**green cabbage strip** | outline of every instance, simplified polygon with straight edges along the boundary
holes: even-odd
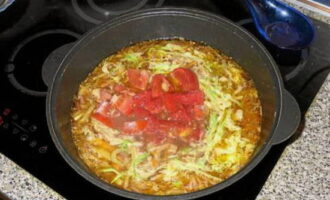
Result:
[[[137,171],[137,166],[145,160],[149,155],[149,153],[145,152],[141,154],[137,155],[136,154],[136,150],[133,150],[132,155],[131,153],[132,159],[132,161],[130,167],[127,172],[127,175],[134,177],[136,177],[139,175],[135,172]],[[134,147],[133,149],[135,149]]]
[[[130,62],[135,62],[139,61],[141,53],[128,53],[124,56],[123,60]]]
[[[182,51],[183,49],[180,45],[172,44],[173,43],[170,43],[166,44],[166,45],[159,48],[161,50],[172,51],[170,52],[174,51],[179,50],[177,51]]]
[[[127,151],[129,146],[133,144],[134,143],[130,140],[126,139],[124,139],[122,143],[119,145],[122,150]]]
[[[174,181],[172,184],[174,187],[179,188],[183,186],[183,182],[181,181]]]
[[[170,161],[169,162],[167,170],[171,169],[173,170],[177,170],[184,171],[184,170],[193,172],[202,176],[213,179],[217,181],[221,181],[221,179],[217,177],[213,176],[206,172],[204,171],[210,171],[211,168],[207,166],[209,158],[215,145],[219,143],[222,139],[222,137],[224,133],[224,129],[227,118],[230,117],[227,110],[223,111],[220,117],[219,114],[215,112],[210,112],[209,123],[207,133],[207,134],[204,140],[206,146],[204,147],[205,149],[205,153],[203,157],[199,159],[195,162],[184,162],[177,159],[174,159]]]
[[[219,181],[221,181],[221,179],[206,172],[205,171],[205,167],[202,165],[197,164],[199,163],[185,162],[181,161],[176,159],[172,160],[171,160],[169,164],[175,170],[180,170],[184,171],[184,170],[196,173],[197,174],[201,175],[205,177]]]
[[[120,179],[123,175],[124,174],[119,172],[113,168],[109,167],[109,168],[102,169],[101,172],[105,172],[106,173],[111,172],[116,174],[116,177],[110,182],[113,183]]]
[[[179,66],[174,64],[168,63],[170,62],[166,62],[160,63],[150,62],[152,72],[158,74],[168,73],[176,68],[180,67]]]
[[[210,115],[208,130],[205,140],[206,145],[205,149],[205,153],[201,160],[202,160],[202,163],[206,164],[206,163],[209,159],[212,152],[216,144],[217,144],[221,141],[224,134],[224,129],[226,122],[226,120],[228,116],[230,117],[227,110],[223,111],[220,117],[219,114],[212,112]]]

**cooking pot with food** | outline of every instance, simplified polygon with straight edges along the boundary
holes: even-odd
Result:
[[[52,138],[61,155],[75,171],[92,183],[109,192],[125,197],[137,199],[189,199],[205,196],[225,188],[242,178],[260,162],[272,146],[284,141],[294,133],[300,121],[300,111],[295,99],[285,90],[278,68],[266,49],[252,36],[242,28],[222,17],[198,10],[171,8],[160,8],[143,10],[123,15],[99,26],[86,34],[72,46],[66,46],[57,50],[64,55],[55,75],[50,77],[50,86],[47,98],[47,120]],[[82,148],[93,148],[82,144],[77,146],[76,130],[85,125],[78,122],[82,115],[78,111],[86,102],[77,101],[84,93],[96,96],[93,109],[86,109],[83,113],[89,113],[87,123],[93,120],[101,124],[96,127],[117,129],[128,135],[128,138],[146,138],[141,135],[132,136],[132,122],[127,120],[134,120],[135,126],[141,129],[139,133],[146,132],[156,132],[160,135],[171,130],[171,137],[165,136],[159,140],[149,139],[143,140],[159,146],[174,138],[177,143],[175,149],[169,145],[163,147],[177,152],[177,148],[184,147],[187,143],[198,149],[205,148],[194,144],[206,137],[209,144],[220,138],[209,134],[223,134],[223,126],[216,121],[226,120],[227,111],[221,114],[216,112],[222,104],[217,99],[217,92],[209,81],[215,76],[221,76],[220,70],[210,68],[209,74],[185,62],[186,67],[152,66],[148,68],[133,66],[138,69],[126,69],[122,79],[127,85],[129,91],[122,95],[122,85],[117,83],[118,91],[100,100],[99,90],[81,91],[83,87],[97,79],[97,69],[102,74],[118,68],[119,65],[114,65],[109,68],[102,68],[98,63],[109,56],[133,44],[150,46],[156,44],[166,53],[175,51],[190,56],[204,48],[218,56],[212,49],[219,49],[238,74],[246,74],[252,79],[254,91],[258,94],[259,107],[262,112],[248,123],[258,131],[258,140],[248,160],[228,177],[221,179],[217,173],[205,173],[205,170],[216,170],[216,165],[211,169],[202,164],[203,159],[196,160],[196,164],[180,165],[180,159],[171,159],[166,171],[184,170],[187,177],[191,171],[194,182],[205,179],[205,185],[191,190],[167,193],[158,188],[147,192],[141,192],[137,189],[128,189],[129,179],[139,180],[144,177],[136,175],[136,165],[153,159],[152,153],[138,154],[134,148],[129,150],[132,141],[121,140],[120,149],[109,149],[109,158],[118,150],[121,156],[131,160],[126,170],[123,163],[103,164],[103,173],[110,172],[109,181],[106,176],[95,173],[95,169],[82,154]],[[104,104],[103,100],[115,108],[107,110],[122,120],[112,119],[111,123],[104,113]],[[160,99],[157,106],[162,105],[160,109],[156,110],[145,102],[149,98]],[[173,178],[173,188],[184,188],[185,182]],[[204,153],[208,155],[216,153],[215,146],[208,145]],[[135,54],[128,54],[124,51],[128,62],[136,62]],[[242,110],[236,108],[234,116],[244,121]],[[116,147],[117,136],[109,139],[103,139]],[[123,102],[132,102],[133,107],[128,110],[126,105],[122,108]],[[180,46],[191,45],[189,50],[180,52]],[[233,133],[239,129],[230,122]],[[141,109],[147,109],[142,118],[136,117],[141,115]],[[168,171],[164,183],[172,176]],[[212,184],[207,184],[207,179],[213,179]],[[186,122],[195,128],[188,127],[182,122]],[[118,81],[116,76],[111,76],[114,82]],[[166,170],[155,164],[158,170]],[[154,129],[145,128],[151,124]],[[210,123],[215,131],[210,131]],[[259,115],[261,124],[256,121]],[[153,177],[146,176],[150,182]],[[87,137],[88,131],[82,131]],[[189,115],[182,115],[186,110]],[[115,63],[116,59],[109,57]],[[140,111],[133,111],[134,107]],[[221,80],[226,81],[227,76]],[[243,151],[249,147],[244,146]],[[165,127],[165,131],[159,131]],[[203,108],[209,106],[208,110]],[[94,69],[98,64],[99,68]],[[124,166],[121,170],[120,165]]]

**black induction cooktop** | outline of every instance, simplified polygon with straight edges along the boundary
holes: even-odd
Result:
[[[219,1],[205,0],[69,0],[0,0],[0,151],[29,172],[68,199],[121,199],[121,197],[108,193],[88,182],[80,176],[65,162],[57,151],[52,141],[47,127],[45,111],[45,102],[47,91],[47,87],[42,78],[42,64],[50,53],[57,48],[65,44],[76,41],[83,34],[98,24],[124,13],[139,9],[168,6],[183,7],[190,7],[208,11],[224,16],[236,22],[258,37],[253,24],[242,0],[223,0]],[[313,21],[317,31],[317,37],[311,47],[302,51],[289,51],[281,50],[261,40],[271,53],[278,64],[287,88],[296,98],[303,112],[307,110],[311,102],[330,70],[330,59],[328,55],[330,48],[328,41],[330,33],[330,28],[327,24],[317,21]],[[204,198],[205,199],[255,199],[287,143],[273,147],[263,161],[250,173],[238,182],[226,189]]]

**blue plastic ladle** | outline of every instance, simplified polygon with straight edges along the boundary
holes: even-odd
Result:
[[[276,0],[247,0],[247,4],[250,12],[252,14],[253,20],[258,31],[267,41],[282,49],[299,50],[303,49],[309,46],[313,40],[315,34],[315,30],[313,25],[310,19],[297,10],[287,5]]]

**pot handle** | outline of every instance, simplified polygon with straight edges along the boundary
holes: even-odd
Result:
[[[300,123],[301,119],[301,114],[299,106],[297,102],[293,96],[286,90],[284,88],[283,97],[283,104],[282,111],[280,117],[279,122],[276,128],[275,133],[272,139],[272,144],[278,144],[288,139],[294,134],[298,127]]]
[[[48,88],[52,83],[56,73],[61,63],[65,56],[73,46],[76,43],[72,42],[74,43],[69,43],[59,47],[50,53],[44,62],[42,68],[42,78],[45,84],[46,84]]]

